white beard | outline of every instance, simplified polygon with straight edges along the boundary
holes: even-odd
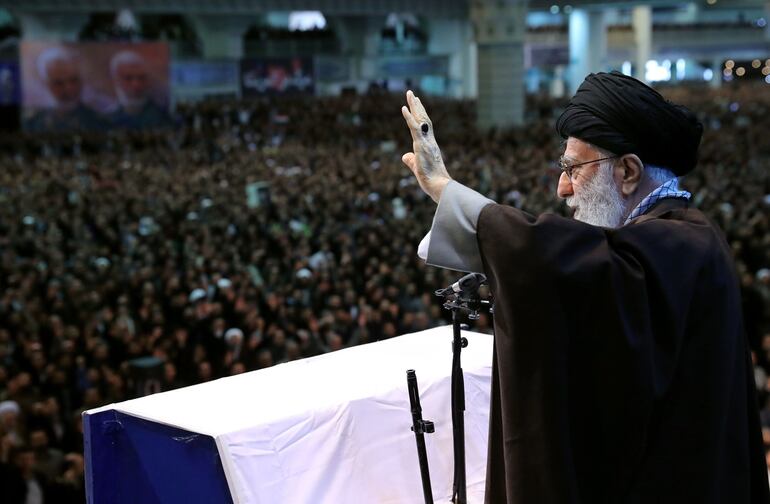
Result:
[[[566,199],[567,206],[575,209],[574,219],[596,226],[611,228],[615,228],[620,226],[626,210],[624,201],[613,178],[613,164],[603,165],[599,167],[595,176],[583,185],[579,193]]]
[[[147,96],[140,98],[133,98],[129,97],[125,91],[119,87],[116,87],[116,95],[120,104],[124,109],[130,113],[134,113],[139,111],[143,109],[148,100]]]
[[[77,99],[69,101],[62,101],[54,99],[55,103],[55,110],[60,113],[68,113],[74,111],[78,106],[81,100]]]

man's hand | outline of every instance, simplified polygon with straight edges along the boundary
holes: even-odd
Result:
[[[402,161],[411,169],[423,191],[438,203],[444,188],[451,179],[447,171],[434,135],[432,123],[420,100],[410,90],[406,93],[408,106],[402,107],[402,113],[410,130],[413,141],[413,151],[402,155]]]

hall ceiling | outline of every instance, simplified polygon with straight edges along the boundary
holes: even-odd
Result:
[[[718,0],[713,5],[709,4],[704,0],[695,0],[690,2],[670,0],[641,0],[637,1],[621,0],[530,0],[529,4],[530,8],[546,10],[552,5],[593,6],[599,7],[603,6],[614,7],[622,6],[627,7],[632,7],[638,5],[647,5],[665,7],[681,7],[693,3],[698,5],[705,9],[729,9],[762,8],[765,4],[767,0]]]
[[[16,11],[37,12],[85,12],[108,11],[126,8],[136,12],[176,12],[218,14],[250,14],[274,11],[319,10],[326,14],[354,15],[359,14],[385,14],[393,12],[410,12],[423,15],[441,13],[442,17],[449,15],[465,15],[468,10],[468,0],[279,0],[22,0],[0,0],[0,6]]]
[[[348,15],[385,14],[393,12],[408,12],[420,15],[443,17],[468,16],[470,3],[480,1],[485,4],[491,0],[23,0],[0,0],[0,6],[16,13],[58,13],[112,11],[127,8],[137,12],[175,12],[217,14],[250,14],[272,11],[319,10],[328,15]],[[643,4],[655,6],[682,6],[690,3],[673,0],[529,0],[530,10],[547,10],[552,5],[563,5],[594,7],[630,7]],[[704,0],[694,0],[705,9],[730,9],[763,8],[768,0],[718,0],[711,6]],[[491,3],[516,1],[512,0],[492,0]]]

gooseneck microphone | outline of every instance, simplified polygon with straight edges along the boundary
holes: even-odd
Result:
[[[458,281],[443,289],[436,290],[436,295],[441,296],[446,296],[450,294],[468,294],[475,293],[482,284],[486,282],[486,276],[480,273],[469,273],[458,280]]]

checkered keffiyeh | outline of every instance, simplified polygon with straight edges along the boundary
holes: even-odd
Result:
[[[687,191],[680,190],[678,186],[678,178],[672,178],[653,191],[642,200],[632,211],[624,223],[624,225],[628,223],[635,218],[645,213],[656,203],[661,199],[672,198],[680,198],[689,200],[692,194]]]

